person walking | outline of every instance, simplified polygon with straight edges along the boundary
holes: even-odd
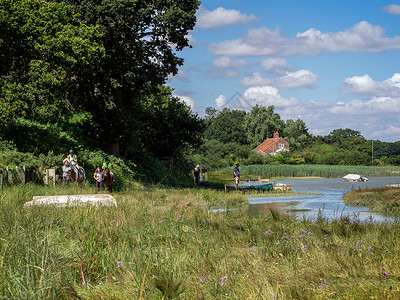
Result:
[[[102,190],[103,178],[103,172],[99,169],[101,168],[97,167],[96,171],[95,171],[93,176],[96,181],[96,185],[97,191],[98,191]]]
[[[70,177],[71,167],[69,167],[69,163],[68,159],[64,159],[64,166],[62,168],[63,172],[63,176],[62,181],[63,187],[66,183],[67,185],[70,181]]]
[[[235,183],[235,187],[236,191],[238,189],[238,185],[240,181],[240,175],[239,166],[240,166],[238,162],[233,170],[233,172]]]
[[[194,178],[195,186],[198,186],[200,181],[201,171],[199,164],[197,164],[197,165],[194,169]]]

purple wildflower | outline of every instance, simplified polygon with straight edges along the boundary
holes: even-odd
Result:
[[[221,286],[222,286],[226,285],[228,278],[228,277],[226,274],[221,280]]]
[[[329,285],[327,283],[325,278],[321,283],[319,287],[319,288],[323,290],[327,288]]]
[[[391,273],[390,272],[386,272],[384,267],[383,266],[381,272],[384,280],[387,280],[391,275]]]
[[[180,217],[179,215],[175,221],[183,220],[184,216],[185,215],[180,215]]]

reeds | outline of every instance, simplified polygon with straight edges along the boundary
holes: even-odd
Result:
[[[370,166],[325,165],[250,165],[240,167],[241,173],[246,174],[259,175],[265,177],[309,177],[313,176],[318,177],[322,177],[335,178],[342,177],[348,174],[361,174],[366,177],[381,177],[400,176],[400,167],[390,166],[392,167]],[[218,171],[218,173],[232,173],[233,168],[225,168]]]

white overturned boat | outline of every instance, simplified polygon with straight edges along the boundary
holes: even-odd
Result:
[[[349,182],[361,182],[368,181],[368,178],[363,177],[362,175],[356,174],[349,174],[345,176],[342,178]]]

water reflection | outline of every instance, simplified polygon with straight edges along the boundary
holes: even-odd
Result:
[[[297,192],[309,193],[312,195],[302,196],[278,197],[255,197],[249,196],[249,214],[256,216],[267,212],[271,209],[280,210],[285,213],[292,215],[298,218],[306,218],[312,220],[316,220],[319,215],[326,219],[330,220],[337,219],[341,217],[358,216],[361,221],[367,221],[385,222],[392,221],[392,218],[382,215],[370,212],[368,207],[354,207],[345,205],[342,200],[342,196],[349,191],[355,189],[376,188],[385,187],[387,184],[400,183],[400,177],[380,177],[378,178],[369,178],[370,181],[354,183],[348,182],[341,178],[307,179],[302,179],[282,180],[280,182],[292,185],[292,191]]]

